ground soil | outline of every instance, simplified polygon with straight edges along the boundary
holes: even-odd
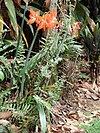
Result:
[[[80,122],[87,123],[88,123],[94,119],[95,118],[100,118],[100,76],[98,79],[98,84],[94,83],[96,82],[85,81],[79,80],[74,86],[72,91],[70,91],[68,95],[61,98],[52,108],[52,133],[85,133],[84,129],[81,129],[80,126]]]

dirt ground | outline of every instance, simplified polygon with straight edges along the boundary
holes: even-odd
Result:
[[[52,132],[55,133],[85,133],[84,129],[80,128],[80,122],[83,122],[85,124],[90,122],[95,118],[100,118],[100,76],[98,79],[98,83],[97,85],[94,81],[93,83],[86,81],[79,80],[78,83],[75,84],[73,90],[74,88],[74,91],[70,91],[68,95],[60,99],[52,108],[52,114],[51,112],[52,120]]]

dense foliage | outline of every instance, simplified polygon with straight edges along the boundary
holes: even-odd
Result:
[[[94,0],[94,4],[89,2],[89,0],[87,4],[86,3],[81,0],[79,1],[69,0],[59,1],[55,0],[48,4],[48,1],[42,1],[42,2],[35,0],[36,1],[30,0],[31,1],[25,0],[0,0],[1,7],[0,16],[0,96],[0,111],[10,111],[13,115],[11,120],[16,126],[20,127],[20,132],[27,133],[33,131],[40,131],[44,132],[51,130],[46,128],[47,123],[51,124],[51,119],[50,117],[52,113],[51,110],[52,105],[56,103],[59,98],[67,94],[69,90],[73,88],[73,84],[79,76],[80,72],[78,71],[78,67],[82,58],[86,57],[89,61],[90,65],[91,77],[97,79],[99,73],[100,55],[100,29],[99,2]],[[1,125],[0,130],[8,130],[13,133],[12,127],[3,127],[3,129]],[[94,7],[96,8],[93,14],[91,12]]]

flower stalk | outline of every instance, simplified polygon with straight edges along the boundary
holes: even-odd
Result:
[[[21,37],[23,30],[24,22],[25,16],[27,9],[28,3],[26,3],[26,4],[23,15],[21,26],[19,35],[18,40],[18,41],[15,53],[13,65],[12,63],[12,75],[10,83],[10,87],[14,86],[13,85],[14,75],[14,71],[16,60],[16,59],[18,52],[19,46],[21,41]]]
[[[27,66],[31,52],[35,42],[36,38],[38,34],[38,29],[35,34],[34,38],[32,42],[28,53],[27,56],[25,63],[25,65],[22,72],[22,77],[21,90],[20,97],[23,97],[24,88],[25,80],[25,74],[27,67]]]

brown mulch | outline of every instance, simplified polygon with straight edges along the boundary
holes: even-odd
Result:
[[[100,76],[98,79],[98,84],[90,82],[91,81],[85,81],[79,80],[74,86],[72,92],[71,90],[67,96],[64,95],[52,108],[51,117],[52,115],[52,133],[85,133],[85,131],[79,127],[79,122],[81,121],[85,123],[87,123],[93,120],[93,118],[100,118]],[[84,114],[87,113],[91,115],[87,116]]]

